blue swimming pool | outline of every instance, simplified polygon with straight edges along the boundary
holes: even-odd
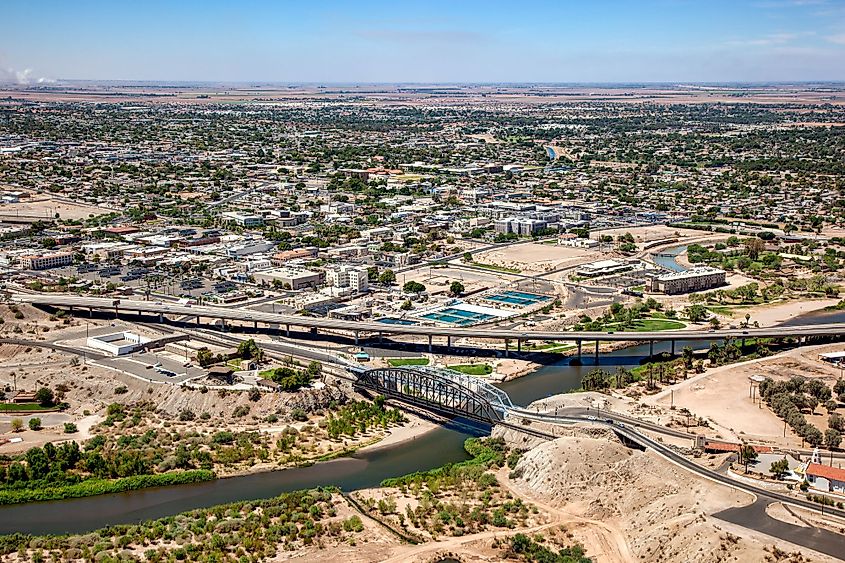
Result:
[[[549,300],[550,296],[510,290],[488,296],[483,299],[495,302],[524,306],[528,306]]]
[[[465,326],[484,322],[496,318],[489,314],[453,308],[446,308],[441,310],[426,314],[422,318],[439,322],[454,324],[460,326]]]

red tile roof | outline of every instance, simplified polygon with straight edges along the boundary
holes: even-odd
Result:
[[[708,450],[720,452],[739,452],[741,444],[725,442],[713,440],[705,440],[705,449]],[[769,453],[773,450],[768,446],[756,445],[752,445],[753,449],[758,453]]]
[[[807,466],[806,474],[817,477],[821,477],[829,480],[836,481],[845,482],[845,469],[842,469],[820,464],[812,463]]]

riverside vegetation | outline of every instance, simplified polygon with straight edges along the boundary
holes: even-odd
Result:
[[[466,461],[383,481],[381,489],[358,493],[361,504],[367,508],[372,516],[414,538],[423,541],[444,535],[459,536],[475,533],[491,528],[511,529],[526,526],[538,513],[537,508],[512,496],[500,486],[494,471],[502,466],[515,467],[521,452],[508,447],[501,438],[470,438],[465,441],[465,449],[473,457]]]
[[[209,417],[205,412],[198,417],[190,410],[183,410],[176,421],[165,418],[148,402],[128,408],[116,402],[108,407],[106,419],[93,430],[98,433],[80,447],[74,440],[55,447],[52,443],[32,448],[19,456],[0,458],[0,504],[7,504],[95,495],[148,487],[198,482],[247,470],[261,463],[267,469],[307,464],[345,454],[364,444],[377,440],[387,428],[405,423],[406,419],[400,411],[386,408],[382,396],[372,401],[355,401],[342,405],[333,404],[324,416],[310,422],[302,412],[302,422],[285,426],[276,435],[247,430],[236,431],[216,429],[205,425]],[[266,422],[275,422],[273,414]]]
[[[116,525],[85,534],[37,536],[18,533],[0,537],[0,557],[16,556],[17,560],[34,562],[80,560],[105,562],[143,560],[154,563],[176,561],[230,562],[275,560],[296,551],[324,549],[342,545],[354,546],[371,541],[373,532],[356,511],[357,502],[350,503],[333,487],[286,493],[270,499],[225,504],[133,525]],[[561,526],[546,529],[547,537],[540,533],[507,535],[507,530],[541,521],[537,508],[513,498],[500,488],[492,472],[502,466],[515,467],[521,452],[508,448],[500,438],[471,439],[464,445],[473,458],[467,461],[384,481],[384,494],[378,502],[370,497],[361,500],[370,515],[393,529],[402,528],[399,534],[413,541],[434,541],[439,534],[460,536],[492,528],[503,529],[504,535],[493,539],[492,545],[505,559],[529,562],[556,563],[591,563],[584,551]],[[405,505],[413,523],[396,524],[405,518],[396,512],[391,500],[397,489],[416,501],[415,509]]]

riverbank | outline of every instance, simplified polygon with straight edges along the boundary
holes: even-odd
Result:
[[[745,314],[750,315],[749,322],[753,323],[756,321],[762,327],[774,326],[791,321],[798,317],[812,313],[823,311],[839,302],[839,299],[823,298],[819,299],[782,302],[750,306],[735,306],[731,307],[729,318],[745,321]]]

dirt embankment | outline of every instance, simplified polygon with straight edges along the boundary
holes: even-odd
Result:
[[[796,546],[784,546],[781,541],[750,531],[740,534],[728,532],[724,524],[709,515],[728,508],[745,505],[753,501],[748,494],[699,478],[650,451],[644,452],[627,448],[608,430],[576,427],[566,431],[567,435],[556,440],[535,445],[510,431],[500,432],[508,440],[532,447],[522,457],[505,481],[515,494],[551,512],[568,516],[570,529],[575,538],[584,544],[589,555],[600,561],[657,561],[668,562],[765,561],[773,544],[790,551],[799,551]],[[828,561],[832,559],[814,555],[811,560]]]

